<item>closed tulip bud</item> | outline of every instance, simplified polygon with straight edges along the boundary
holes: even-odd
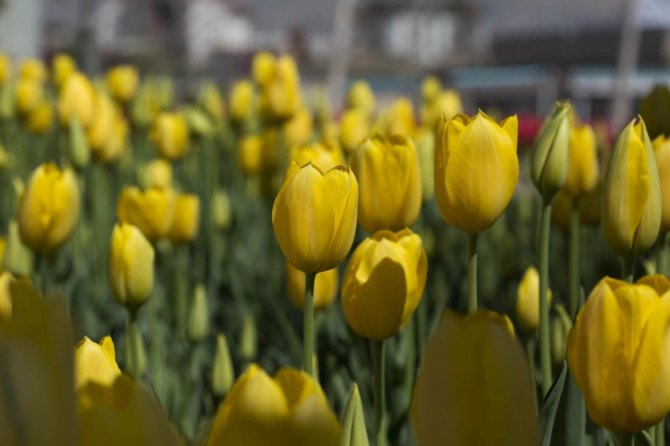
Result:
[[[5,85],[11,79],[12,75],[12,62],[10,57],[5,53],[0,53],[0,86]]]
[[[415,130],[416,124],[413,105],[410,99],[405,97],[400,97],[393,102],[389,110],[387,110],[386,118],[385,133],[389,135],[399,135],[412,136]]]
[[[670,410],[670,386],[667,379],[670,373],[670,362],[667,357],[670,333],[667,329],[670,322],[670,295],[667,291],[670,285],[665,278],[647,277],[633,284],[607,277],[596,285],[577,316],[575,324],[568,337],[567,359],[570,370],[583,395],[589,415],[598,424],[616,433],[634,433],[659,422]]]
[[[337,267],[333,269],[318,273],[316,276],[313,299],[315,310],[321,310],[327,308],[332,303],[336,296],[338,288],[339,273]],[[305,273],[295,268],[286,262],[286,279],[289,295],[294,305],[302,310],[304,306],[305,294]]]
[[[77,117],[73,116],[69,123],[69,151],[71,160],[75,167],[81,170],[82,169],[87,166],[90,160],[91,152],[85,130]]]
[[[77,65],[74,59],[70,55],[63,53],[58,53],[52,61],[52,78],[53,82],[57,88],[61,88],[65,83],[68,77],[72,74],[77,72]]]
[[[153,287],[154,277],[154,249],[138,228],[130,224],[116,224],[111,236],[108,270],[109,279],[114,296],[119,303],[130,308],[137,308],[149,298]]]
[[[321,272],[334,268],[343,260],[350,250],[355,233],[358,203],[358,184],[354,175],[348,167],[338,166],[324,173],[310,163],[298,169],[288,176],[279,190],[273,205],[272,220],[275,235],[282,251],[292,265],[305,273]]]
[[[62,244],[69,236],[78,220],[79,215],[80,199],[78,184],[74,174],[71,169],[61,170],[53,163],[41,164],[32,174],[27,186],[20,199],[18,215],[20,235],[24,243],[35,251],[44,252],[52,251]]]
[[[499,218],[511,199],[518,181],[519,173],[519,166],[517,154],[517,136],[518,124],[516,116],[508,117],[500,125],[481,111],[471,118],[460,114],[450,120],[442,118],[436,136],[434,177],[435,181],[435,197],[440,213],[448,223],[470,234],[478,233],[488,228]]]
[[[368,115],[365,111],[358,109],[347,109],[341,117],[339,140],[342,146],[347,153],[353,153],[365,139],[369,137],[371,130],[371,126]]]
[[[254,57],[252,64],[252,72],[254,81],[262,86],[267,86],[275,75],[277,60],[275,56],[267,52],[259,52]]]
[[[445,445],[445,438],[453,445],[501,445],[529,446],[538,444],[538,435],[536,422],[536,399],[527,358],[515,337],[511,322],[504,316],[491,312],[480,311],[464,318],[447,309],[442,316],[436,328],[430,336],[414,388],[410,410],[411,422],[419,445],[432,446]],[[491,411],[495,407],[495,416]]]
[[[297,68],[294,59],[288,56],[282,56],[277,59],[272,79],[267,85],[261,84],[260,107],[261,114],[267,119],[282,122],[296,114],[302,108],[302,101],[300,89],[300,80]]]
[[[143,183],[145,187],[153,187],[166,189],[171,187],[173,176],[171,163],[161,158],[157,158],[147,163],[144,167],[142,174]]]
[[[237,380],[215,416],[206,444],[212,446],[224,444],[233,446],[246,445],[305,446],[318,444],[325,446],[337,446],[340,438],[341,428],[323,392],[316,381],[304,372],[289,368],[281,368],[272,379],[256,365],[252,364],[242,376]]]
[[[260,172],[262,165],[264,139],[262,134],[244,135],[239,141],[238,146],[238,157],[237,155],[238,165],[244,174],[251,175],[257,174]]]
[[[35,80],[40,82],[44,82],[47,78],[48,73],[47,69],[42,61],[38,59],[26,59],[21,62],[19,69],[19,75],[21,79],[26,79]]]
[[[217,189],[212,196],[210,206],[212,218],[214,225],[217,229],[224,230],[229,229],[233,221],[232,208],[229,193],[224,189]]]
[[[253,83],[247,80],[234,82],[230,94],[230,114],[233,121],[237,123],[243,122],[249,119],[253,116],[255,95]]]
[[[433,101],[423,106],[422,111],[422,119],[424,124],[430,128],[434,128],[439,122],[442,115],[449,119],[462,112],[462,103],[458,92],[451,90],[445,90],[438,95]]]
[[[189,145],[189,133],[187,123],[183,116],[179,114],[171,112],[162,112],[156,119],[151,130],[150,137],[160,156],[171,160],[175,160],[182,157],[188,149]]]
[[[218,123],[224,120],[225,112],[225,103],[221,92],[215,84],[210,82],[211,83],[205,83],[200,90],[198,98],[198,103],[206,112],[206,113]]]
[[[304,145],[308,143],[312,137],[313,133],[314,122],[311,111],[306,108],[302,108],[283,124],[283,130],[284,144],[288,147],[292,147],[298,145]]]
[[[561,364],[565,359],[565,355],[567,348],[567,338],[572,326],[572,322],[565,308],[560,303],[555,306],[555,312],[552,316],[550,323],[551,341],[551,353],[553,364],[557,366]]]
[[[3,271],[0,275],[0,320],[10,320],[12,316],[12,300],[10,290],[11,285],[15,280],[14,276],[8,271]]]
[[[362,228],[371,233],[381,229],[398,230],[412,225],[418,216],[421,205],[421,178],[417,151],[412,141],[407,136],[395,135],[388,138],[376,134],[374,137],[365,141],[354,154],[352,161],[352,167],[358,181],[360,189],[358,210],[359,214],[359,223]]]
[[[663,135],[659,135],[653,142],[653,144],[659,176],[661,195],[661,204],[662,208],[661,217],[661,233],[664,234],[670,229],[670,138],[667,138]]]
[[[44,100],[44,88],[42,83],[33,79],[19,79],[16,84],[15,99],[17,112],[25,115],[29,113],[39,104]]]
[[[545,200],[551,200],[560,189],[564,186],[568,170],[568,160],[570,136],[569,127],[569,113],[572,106],[567,102],[556,104],[551,116],[544,124],[533,148],[531,162],[531,179],[538,190]]]
[[[215,130],[215,127],[209,115],[204,111],[198,107],[189,105],[182,108],[181,113],[186,121],[188,127],[193,135],[197,137],[207,137],[213,134]]]
[[[396,233],[385,230],[379,231],[361,242],[352,255],[344,275],[341,295],[343,312],[348,325],[360,336],[374,340],[383,340],[396,334],[412,315],[420,302],[426,282],[427,270],[427,259],[420,237],[407,228]]]
[[[422,98],[424,102],[431,102],[437,98],[442,90],[441,80],[435,76],[430,75],[423,79],[421,86],[421,92]]]
[[[40,135],[47,133],[52,128],[53,118],[53,108],[50,102],[46,101],[40,101],[28,114],[26,118],[26,126],[30,132]]]
[[[525,272],[517,289],[516,312],[518,323],[526,332],[535,332],[539,326],[539,274],[535,267],[530,266]],[[546,297],[549,306],[553,297],[550,289]]]
[[[326,172],[333,168],[344,164],[344,158],[341,150],[338,144],[332,141],[323,141],[309,145],[295,146],[291,149],[290,158],[293,162],[289,167],[289,172],[287,172],[287,176],[291,174],[291,169],[298,169],[308,163],[311,163],[321,171]]]
[[[602,200],[602,226],[605,239],[612,250],[622,258],[635,257],[648,249],[655,243],[659,233],[662,213],[661,193],[659,175],[653,148],[642,119],[638,117],[624,129],[618,139],[611,155],[606,175]]]
[[[88,127],[93,117],[95,110],[95,105],[94,100],[95,96],[95,92],[88,78],[84,74],[76,72],[68,77],[59,94],[58,109],[60,119],[62,126],[69,126],[71,118],[76,117],[84,128]]]
[[[597,147],[597,143],[594,131],[588,124],[571,126],[570,130],[568,164],[568,170],[563,190],[572,197],[577,198],[591,192],[597,187],[599,180],[599,169]]]
[[[128,123],[123,114],[117,108],[115,111],[111,132],[108,139],[101,149],[94,153],[97,159],[104,163],[111,163],[119,160],[124,155],[128,142],[128,136],[129,130]]]
[[[346,104],[348,109],[355,109],[360,110],[366,114],[369,115],[374,112],[375,104],[375,97],[373,92],[368,83],[362,80],[357,80],[349,88],[346,99]]]
[[[123,223],[128,223],[135,226],[151,241],[155,241],[168,235],[175,210],[175,193],[170,189],[165,189],[154,187],[141,191],[136,187],[125,187],[122,191],[119,198],[117,206],[117,213],[119,220]]]
[[[195,341],[201,340],[208,334],[209,328],[209,315],[206,288],[201,284],[196,285],[196,286],[189,313],[187,328],[187,333],[190,340]]]
[[[352,387],[344,412],[342,422],[342,434],[340,440],[339,446],[369,446],[369,442],[365,424],[364,413],[364,409],[359,392],[358,387],[355,383]]]
[[[113,131],[116,117],[116,112],[115,105],[111,99],[103,92],[98,92],[95,96],[95,111],[91,123],[87,130],[87,136],[90,149],[94,154],[103,150]]]
[[[7,246],[4,258],[4,269],[19,277],[28,277],[32,274],[33,268],[33,253],[23,242],[20,237],[18,223],[12,219],[8,226]]]
[[[98,343],[93,342],[88,337],[84,337],[75,347],[74,353],[75,367],[75,389],[79,389],[90,382],[107,387],[112,385],[116,378],[120,376],[121,372],[115,358],[115,349],[113,341],[110,336],[106,336]]]
[[[191,242],[197,237],[200,219],[200,202],[198,196],[193,194],[181,194],[176,197],[174,204],[174,211],[171,225],[168,236],[174,242],[180,243]]]
[[[138,87],[139,81],[139,75],[136,69],[130,65],[118,65],[108,70],[106,76],[107,87],[114,98],[124,103],[129,101],[134,97]]]
[[[257,350],[257,335],[256,322],[252,313],[244,313],[242,321],[242,330],[239,343],[239,353],[242,360],[246,362],[253,360],[256,356]]]
[[[226,337],[222,334],[218,334],[216,340],[216,347],[211,377],[211,384],[213,393],[219,397],[223,397],[228,393],[234,382],[235,375],[232,361]]]

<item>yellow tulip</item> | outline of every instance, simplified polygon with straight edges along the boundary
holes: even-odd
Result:
[[[662,206],[659,174],[653,149],[642,118],[636,118],[621,133],[612,152],[604,183],[602,209],[602,226],[605,238],[611,249],[622,258],[635,257],[650,248],[656,241],[660,230]]]
[[[599,169],[597,147],[597,143],[594,131],[587,123],[580,125],[575,125],[570,128],[568,164],[568,170],[563,189],[566,193],[575,198],[580,197],[591,192],[597,187],[599,180]]]
[[[387,113],[386,118],[385,133],[389,135],[394,135],[398,134],[410,137],[414,134],[416,124],[414,114],[414,109],[411,100],[405,97],[395,99]]]
[[[47,70],[43,62],[37,59],[26,59],[21,61],[19,69],[19,75],[21,79],[28,79],[37,81],[41,83],[46,80],[48,75]]]
[[[372,114],[374,112],[375,104],[375,97],[373,92],[368,83],[362,80],[357,80],[349,88],[346,99],[346,104],[348,109],[357,109],[368,115]]]
[[[589,416],[600,425],[617,433],[634,433],[659,422],[670,410],[670,387],[667,378],[670,374],[670,359],[667,354],[670,343],[670,335],[667,328],[670,323],[670,295],[667,291],[670,287],[666,279],[658,277],[647,277],[633,284],[606,277],[596,285],[577,316],[575,324],[569,335],[567,357],[569,368],[583,394]]]
[[[222,445],[237,446],[309,446],[313,445],[334,446],[339,444],[341,428],[323,392],[316,381],[304,372],[288,368],[281,368],[272,379],[256,365],[252,364],[247,370],[235,383],[215,416],[206,444],[210,446]]]
[[[139,229],[131,224],[116,224],[111,235],[108,269],[108,276],[114,296],[119,303],[130,308],[137,308],[149,298],[153,287],[154,279],[154,250],[152,246]]]
[[[531,265],[525,272],[517,289],[516,312],[517,320],[519,324],[526,332],[535,332],[539,326],[539,275],[537,269]],[[550,307],[553,296],[550,289],[546,298]]]
[[[58,106],[60,121],[63,126],[69,125],[71,117],[76,117],[84,128],[88,127],[93,117],[95,106],[94,102],[95,94],[93,87],[87,77],[81,73],[74,73],[68,77],[60,92]]]
[[[103,386],[111,386],[116,379],[121,373],[115,357],[115,349],[114,344],[110,336],[106,336],[98,343],[93,342],[88,337],[84,337],[75,347],[74,355],[75,367],[75,388],[78,389],[91,382],[99,384]]]
[[[189,133],[187,124],[183,116],[179,114],[171,112],[162,112],[156,119],[151,130],[150,137],[158,152],[163,157],[172,160],[180,158],[185,154],[189,147]]]
[[[168,235],[174,212],[175,193],[170,189],[164,189],[155,187],[151,187],[142,191],[136,187],[125,187],[122,191],[119,198],[117,206],[117,213],[119,220],[123,223],[128,223],[135,226],[151,241],[155,241]]]
[[[95,154],[103,149],[109,140],[114,129],[114,125],[116,117],[116,110],[114,102],[103,92],[96,92],[94,102],[94,113],[90,125],[87,130],[87,137],[89,145],[91,151]]]
[[[62,170],[52,163],[47,163],[39,166],[32,174],[20,199],[18,215],[20,235],[23,242],[33,250],[43,252],[52,251],[63,243],[71,233],[79,217],[80,197],[77,181],[74,174],[70,169]]]
[[[471,119],[461,114],[450,120],[442,119],[438,128],[436,139],[434,175],[435,181],[435,198],[441,214],[448,223],[470,234],[481,232],[491,226],[499,217],[507,206],[514,192],[519,176],[519,167],[517,153],[517,131],[518,125],[516,116],[508,117],[500,125],[481,111]]]
[[[551,200],[565,184],[568,170],[569,140],[569,114],[572,106],[567,102],[556,104],[551,116],[547,118],[533,147],[531,158],[531,178],[535,186],[545,200]]]
[[[5,53],[0,53],[0,86],[4,85],[11,79],[12,75],[12,61],[10,57]]]
[[[288,176],[279,190],[273,205],[272,220],[275,235],[282,251],[292,265],[305,273],[320,272],[334,268],[341,262],[350,250],[355,233],[358,202],[358,186],[355,176],[348,167],[336,167],[324,173],[310,163],[298,169]]]
[[[659,135],[653,142],[653,144],[659,176],[661,195],[661,204],[662,208],[661,217],[661,233],[664,234],[670,229],[670,138],[667,138],[663,135]]]
[[[339,273],[337,267],[333,269],[318,273],[316,277],[314,288],[314,309],[319,310],[327,308],[332,303],[336,296],[338,288]],[[289,295],[294,305],[300,309],[303,309],[305,296],[305,274],[288,263],[286,263],[286,279]]]
[[[143,183],[145,187],[170,188],[172,184],[172,180],[173,176],[171,163],[161,158],[157,158],[149,162],[144,166],[143,173]]]
[[[397,135],[387,138],[380,135],[376,135],[364,142],[354,154],[352,161],[352,167],[358,181],[360,189],[358,210],[360,226],[370,233],[383,229],[398,230],[412,225],[418,216],[421,205],[421,177],[417,151],[412,141],[406,136]]]
[[[106,76],[107,88],[114,98],[125,103],[129,101],[135,96],[139,83],[139,74],[135,67],[128,65],[118,65],[108,70]]]
[[[77,65],[74,59],[70,55],[63,53],[59,53],[52,59],[52,79],[57,88],[59,88],[63,86],[69,76],[77,71]]]
[[[3,271],[0,275],[0,319],[11,319],[12,315],[12,302],[10,290],[11,285],[15,280],[13,275],[8,271]]]
[[[79,442],[74,444],[89,446],[142,445],[151,446],[176,446],[184,444],[174,428],[169,422],[153,393],[140,382],[134,381],[126,375],[121,375],[109,386],[103,386],[96,383],[89,383],[79,390]]]
[[[480,311],[464,318],[448,310],[443,315],[428,341],[425,354],[415,383],[410,411],[411,422],[419,445],[426,446],[443,446],[446,439],[452,445],[470,445],[529,446],[538,444],[536,417],[536,398],[527,358],[515,337],[511,322],[504,316],[491,312]]]
[[[310,110],[306,108],[302,108],[294,115],[283,124],[283,129],[284,145],[290,147],[307,144],[313,135],[313,118]]]
[[[300,81],[299,74],[294,59],[289,56],[282,56],[277,59],[272,79],[267,85],[261,84],[260,107],[261,114],[267,119],[275,121],[284,121],[298,112],[302,106],[302,101],[300,89]]]
[[[423,101],[427,103],[434,101],[439,95],[442,91],[442,87],[440,79],[435,76],[431,75],[424,78],[421,85],[421,93]]]
[[[193,194],[178,194],[174,202],[174,212],[172,221],[168,236],[174,242],[188,242],[192,241],[197,237],[200,218],[200,202],[198,196]]]
[[[29,131],[39,135],[47,133],[52,128],[53,118],[53,109],[52,105],[49,101],[43,100],[38,103],[28,114],[26,118],[26,125]]]
[[[208,82],[203,85],[199,93],[198,101],[201,106],[207,113],[210,117],[215,119],[217,123],[223,121],[225,114],[225,103],[220,90],[214,83]]]
[[[182,107],[180,111],[193,135],[197,137],[207,137],[213,134],[216,129],[215,124],[209,114],[200,108],[192,105],[189,105]]]
[[[264,87],[270,84],[275,75],[277,60],[275,56],[267,52],[259,52],[254,57],[252,64],[252,74],[255,82]]]
[[[335,143],[331,141],[324,141],[309,145],[299,146],[295,146],[291,149],[290,158],[293,162],[289,168],[299,169],[299,166],[303,166],[310,162],[322,172],[326,172],[335,167],[344,164],[344,158],[340,147]],[[290,175],[290,170],[287,174]]]
[[[250,135],[244,135],[240,140],[238,144],[238,157],[237,155],[238,165],[244,174],[250,175],[257,174],[260,172],[262,165],[264,139],[262,134],[254,134]]]
[[[449,119],[461,112],[463,108],[460,96],[455,90],[445,90],[438,95],[433,101],[425,104],[422,109],[422,118],[424,125],[425,125],[433,129],[439,121],[442,115]]]
[[[211,217],[215,228],[221,230],[229,229],[233,220],[233,215],[231,201],[229,193],[224,189],[216,189],[212,195],[210,206]]]
[[[365,111],[358,109],[347,109],[341,117],[339,140],[342,146],[347,153],[353,153],[366,138],[370,135],[371,127],[367,113]]]
[[[44,101],[44,88],[42,82],[32,79],[19,79],[16,84],[15,99],[17,110],[22,114],[27,114],[33,110],[36,106]]]
[[[234,83],[230,93],[230,112],[232,120],[238,123],[244,122],[253,116],[254,110],[254,97],[255,95],[253,83],[247,80],[242,80]]]
[[[427,257],[420,237],[407,228],[395,233],[385,230],[379,231],[364,240],[356,249],[350,259],[344,275],[341,295],[343,312],[348,325],[360,336],[374,340],[383,340],[396,334],[412,315],[419,303],[425,286],[427,273]]]

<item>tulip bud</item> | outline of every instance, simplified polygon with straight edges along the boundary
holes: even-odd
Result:
[[[257,332],[255,319],[252,313],[244,313],[242,321],[242,330],[239,343],[239,351],[240,357],[244,362],[248,362],[252,360],[256,357],[257,349]]]
[[[113,130],[116,113],[115,105],[111,98],[105,92],[97,92],[94,99],[95,107],[95,112],[89,128],[87,130],[87,136],[90,147],[93,152],[101,151],[110,137]]]
[[[442,90],[441,80],[435,76],[431,75],[424,78],[421,84],[421,92],[422,98],[424,102],[431,102],[437,98]]]
[[[225,230],[230,228],[233,219],[230,198],[228,192],[224,189],[217,189],[212,196],[210,208],[213,222],[215,227],[220,230]]]
[[[267,86],[271,81],[275,74],[276,68],[276,60],[275,56],[267,52],[260,52],[255,55],[252,64],[252,74],[255,82],[262,86]]]
[[[414,132],[416,125],[413,105],[410,99],[406,97],[400,97],[395,99],[389,110],[387,110],[385,126],[384,130],[387,135],[399,135],[412,136]]]
[[[304,107],[299,110],[289,119],[284,123],[282,128],[284,141],[283,142],[286,147],[291,147],[305,145],[309,143],[314,131],[314,125],[311,111],[308,108]]]
[[[326,172],[335,167],[344,164],[344,158],[341,150],[339,146],[336,142],[328,141],[324,141],[308,145],[300,146],[294,146],[291,150],[289,157],[294,162],[289,165],[288,177],[291,173],[290,169],[295,169],[299,170],[300,166],[310,163],[316,167],[322,172]]]
[[[355,109],[360,110],[369,116],[374,111],[375,105],[375,97],[373,92],[368,83],[362,80],[357,80],[349,88],[346,99],[346,104],[348,109]]]
[[[352,165],[353,170],[359,183],[359,223],[362,228],[371,233],[381,229],[398,230],[412,225],[418,216],[421,205],[421,179],[417,152],[412,141],[406,136],[397,135],[387,138],[376,134],[374,137],[365,141],[354,154]]]
[[[77,72],[77,65],[73,58],[69,55],[64,53],[58,53],[52,61],[52,75],[53,81],[57,88],[61,88],[63,86],[70,75]]]
[[[171,187],[173,178],[172,167],[170,162],[161,158],[158,158],[146,163],[140,176],[141,176],[143,185],[148,188],[153,187],[166,189]]]
[[[138,228],[130,224],[115,224],[111,237],[108,270],[110,284],[115,298],[120,304],[132,309],[139,307],[150,297],[154,280],[154,249]]]
[[[193,241],[197,237],[200,217],[200,202],[198,196],[193,194],[178,194],[174,202],[174,212],[172,221],[168,235],[173,242],[180,243],[185,243]]]
[[[337,293],[339,275],[337,267],[333,269],[318,273],[315,280],[314,293],[313,297],[315,310],[319,310],[327,308],[333,301]],[[305,292],[305,273],[295,268],[286,262],[287,286],[290,297],[295,306],[302,310],[304,306]]]
[[[535,332],[539,326],[539,274],[535,267],[531,266],[525,272],[517,289],[516,314],[519,325],[527,332]],[[546,297],[549,307],[553,298],[551,290],[549,290]]]
[[[527,358],[515,337],[511,322],[505,316],[490,312],[480,311],[464,318],[452,311],[446,310],[428,341],[414,388],[410,412],[411,422],[419,445],[426,446],[442,446],[448,438],[449,444],[468,445],[530,446],[538,443],[537,425],[534,421],[536,417],[536,398]],[[481,416],[490,412],[495,406],[495,416]]]
[[[572,322],[563,305],[557,304],[555,308],[556,312],[552,316],[550,324],[551,338],[551,346],[552,360],[554,365],[559,365],[564,361],[567,347],[567,338],[572,326]]]
[[[288,56],[280,56],[276,61],[271,79],[267,83],[259,82],[262,88],[259,100],[259,108],[262,115],[268,120],[282,122],[291,117],[299,111],[302,106],[302,100],[300,90],[300,77],[294,59]]]
[[[0,53],[0,86],[5,85],[11,79],[12,75],[12,62],[10,57],[5,53]]]
[[[19,79],[15,87],[15,102],[18,112],[25,115],[32,111],[38,104],[45,100],[44,88],[41,82],[31,79]]]
[[[229,391],[233,384],[235,378],[233,364],[230,354],[226,337],[222,334],[218,334],[216,340],[216,348],[211,378],[211,383],[213,392],[216,396],[221,397],[225,396]]]
[[[175,208],[175,193],[170,189],[166,189],[151,187],[141,192],[137,187],[125,187],[121,192],[117,205],[117,212],[119,220],[123,223],[128,223],[137,227],[149,240],[154,241],[166,236],[171,226]]]
[[[198,284],[196,287],[190,309],[187,327],[187,332],[188,336],[191,341],[197,341],[203,339],[207,334],[209,330],[209,316],[206,290],[203,284]]]
[[[113,341],[110,336],[106,336],[98,343],[91,341],[88,337],[84,337],[75,347],[74,355],[75,365],[75,389],[79,389],[90,382],[104,386],[111,386],[116,379],[121,373],[115,357],[115,349]]]
[[[221,92],[214,83],[209,82],[204,84],[200,90],[198,97],[198,103],[206,112],[209,116],[214,119],[217,124],[219,124],[223,121],[225,114],[225,104]]]
[[[26,59],[21,62],[19,69],[19,78],[24,79],[35,80],[39,82],[44,82],[48,76],[47,70],[44,64],[40,59]]]
[[[659,176],[661,196],[661,234],[667,233],[670,228],[670,138],[666,138],[663,134],[653,140],[653,145]]]
[[[435,162],[434,178],[435,182],[435,198],[441,214],[448,223],[470,234],[478,233],[488,228],[499,218],[511,199],[518,181],[519,171],[517,152],[517,130],[518,124],[516,116],[509,117],[499,125],[484,113],[480,112],[471,118],[460,114],[451,120],[441,119],[436,135]]]
[[[338,166],[324,173],[310,163],[303,166],[287,177],[280,189],[273,204],[272,221],[275,235],[282,251],[292,265],[306,273],[326,271],[335,267],[341,262],[350,250],[354,238],[358,203],[358,184],[354,175],[348,167]]]
[[[32,174],[25,190],[21,195],[18,214],[20,235],[23,242],[35,251],[48,252],[57,248],[68,238],[78,220],[80,201],[78,184],[74,174],[70,169],[62,170],[52,163],[40,165]]]
[[[133,66],[127,65],[118,65],[108,70],[106,77],[107,87],[115,99],[125,103],[132,99],[136,93],[139,82],[139,76],[137,71]]]
[[[179,114],[171,112],[161,112],[155,120],[150,133],[150,139],[158,151],[159,155],[170,160],[174,160],[182,157],[188,149],[189,143],[189,133],[187,123],[183,116]]]
[[[339,446],[369,446],[369,443],[366,429],[364,415],[364,408],[361,401],[358,386],[354,383],[350,392],[343,416],[342,423],[342,434],[340,440]]]
[[[248,120],[253,116],[254,110],[254,97],[255,95],[253,83],[247,80],[243,80],[234,83],[230,95],[230,114],[233,121],[238,124]]]
[[[81,73],[74,73],[68,77],[59,94],[58,108],[61,124],[69,127],[71,118],[76,117],[79,121],[83,128],[87,128],[91,121],[95,110],[94,98],[95,94],[93,87],[87,77]]]
[[[128,144],[128,136],[129,130],[127,121],[123,114],[116,108],[114,115],[112,128],[108,139],[101,149],[95,152],[95,156],[100,162],[107,163],[111,163],[120,159],[123,155]]]
[[[69,139],[71,160],[76,168],[81,169],[87,166],[90,160],[90,150],[84,129],[76,116],[73,116],[69,121]]]
[[[597,143],[594,131],[587,123],[582,125],[575,125],[570,127],[569,149],[567,174],[563,190],[572,197],[580,197],[591,192],[597,187],[599,180],[599,171],[597,147]]]
[[[239,168],[244,174],[251,175],[258,174],[261,170],[262,164],[264,139],[261,134],[254,134],[250,135],[245,135],[239,140],[238,147],[238,155],[237,159]]]
[[[531,167],[531,178],[544,200],[551,200],[565,183],[568,170],[569,136],[569,114],[571,107],[569,102],[556,103],[551,117],[544,124],[536,141],[532,152]]]
[[[214,124],[208,114],[199,108],[191,105],[189,105],[182,108],[181,112],[185,119],[188,127],[196,137],[207,137],[213,134],[215,130]]]
[[[39,135],[42,135],[51,130],[53,121],[53,108],[50,102],[44,100],[40,102],[31,110],[26,118],[26,125],[29,131]]]
[[[455,90],[446,90],[441,92],[433,101],[424,105],[422,109],[422,116],[423,124],[429,128],[434,128],[439,122],[442,115],[449,119],[462,112],[463,109],[460,96]]]
[[[365,139],[370,136],[371,128],[368,115],[365,111],[358,109],[347,109],[341,117],[339,141],[342,146],[347,153],[353,153]]]
[[[603,192],[602,215],[602,226],[605,239],[612,250],[622,258],[635,257],[647,250],[655,243],[660,230],[662,207],[659,175],[653,148],[646,131],[644,121],[638,117],[622,131],[613,150],[607,170]]]
[[[410,318],[420,302],[426,282],[427,270],[427,258],[419,236],[407,228],[396,233],[385,230],[379,231],[366,239],[357,247],[350,259],[344,275],[341,296],[342,309],[348,325],[360,336],[374,340],[382,340],[395,335]]]
[[[4,258],[4,269],[19,277],[28,277],[32,274],[33,268],[33,253],[23,242],[20,237],[18,224],[15,220],[11,220],[8,226],[7,246]]]
[[[664,277],[646,277],[633,284],[606,277],[599,282],[590,294],[577,316],[575,324],[568,337],[567,358],[570,371],[583,394],[589,416],[600,426],[618,433],[634,433],[659,422],[670,410],[670,384],[666,378],[670,373],[670,362],[667,358],[667,346],[670,340],[667,328],[670,323],[670,285]]]

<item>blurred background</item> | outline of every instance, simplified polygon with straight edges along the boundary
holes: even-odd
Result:
[[[175,76],[182,91],[206,77],[224,84],[248,74],[253,53],[262,49],[292,54],[299,64],[305,89],[325,85],[336,112],[339,108],[349,79],[361,78],[370,82],[382,106],[396,94],[417,95],[421,77],[436,73],[445,84],[460,91],[467,109],[481,107],[544,115],[559,97],[571,97],[581,117],[589,120],[609,114],[616,125],[627,118],[635,104],[654,84],[670,80],[670,0],[230,0],[0,0],[0,47],[16,57],[49,57],[62,50],[74,55],[85,72],[96,73],[119,61],[135,64],[144,72]]]

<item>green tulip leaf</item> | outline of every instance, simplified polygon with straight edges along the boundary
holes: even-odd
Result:
[[[565,387],[567,372],[567,363],[564,362],[560,373],[552,385],[549,391],[543,400],[538,419],[540,427],[540,446],[551,446],[552,442],[552,437],[557,416],[560,405],[562,395]]]
[[[636,446],[654,446],[654,442],[646,431],[642,431],[637,433],[636,433],[634,438]]]

